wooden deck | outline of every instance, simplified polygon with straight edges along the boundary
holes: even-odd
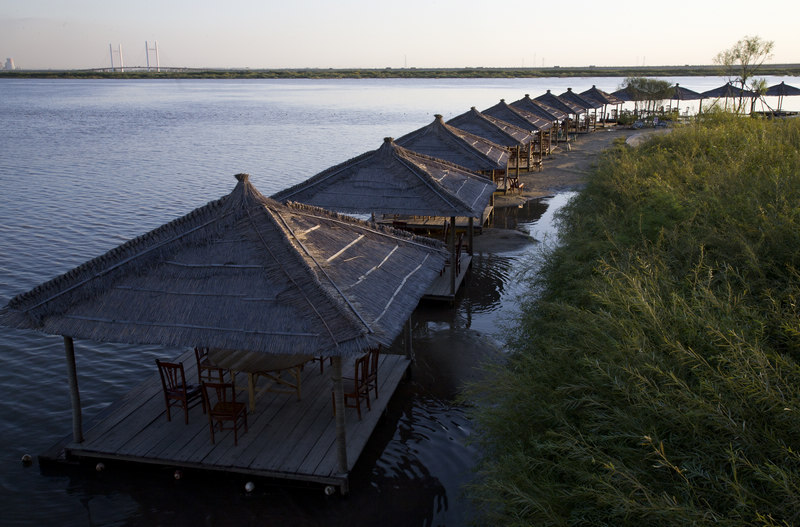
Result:
[[[443,228],[444,221],[449,221],[450,218],[438,216],[424,216],[390,215],[386,214],[376,219],[376,223],[384,225],[393,226],[408,230],[420,234],[431,233],[433,238],[438,236],[434,233],[439,233]],[[495,206],[487,204],[480,218],[474,218],[474,228],[476,233],[480,233],[484,225],[488,222]],[[469,227],[469,218],[465,217],[456,217],[456,230],[463,231]]]
[[[448,263],[441,275],[435,279],[422,298],[427,300],[448,301],[453,301],[465,278],[471,264],[472,256],[463,252],[461,256],[461,267],[455,283],[455,291],[451,291],[451,286],[450,267]]]
[[[185,425],[182,409],[173,407],[171,423],[167,421],[161,384],[157,373],[105,410],[84,432],[84,441],[80,443],[68,442],[60,448],[54,447],[50,452],[63,451],[64,457],[111,459],[176,467],[246,473],[263,477],[287,479],[334,485],[347,492],[347,474],[338,473],[330,375],[332,368],[326,360],[324,374],[320,374],[319,363],[308,363],[302,373],[302,400],[291,394],[265,392],[256,400],[256,412],[248,412],[248,431],[240,433],[237,447],[231,431],[215,432],[216,445],[211,443],[208,420],[199,404],[189,411],[189,425]],[[405,356],[381,354],[379,366],[379,399],[371,398],[372,410],[362,407],[363,420],[359,420],[354,409],[347,409],[346,420],[348,474],[356,463],[389,400],[404,376],[410,362]],[[179,357],[186,369],[187,381],[197,379],[195,358],[191,351]],[[344,376],[351,375],[352,364],[351,360],[343,363]]]

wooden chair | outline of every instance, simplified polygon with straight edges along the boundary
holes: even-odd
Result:
[[[245,433],[248,429],[247,420],[247,411],[245,403],[236,401],[236,391],[233,383],[227,383],[203,382],[202,389],[205,404],[208,409],[208,414],[212,444],[215,444],[215,430],[218,426],[220,431],[229,430],[234,430],[234,445],[238,445],[238,431],[241,424],[243,424]],[[231,423],[231,428],[226,427],[225,423]]]
[[[185,373],[182,363],[175,363],[167,362],[156,359],[156,363],[158,367],[165,399],[166,411],[168,421],[171,421],[171,407],[174,405],[179,405],[183,408],[185,416],[185,424],[189,423],[189,409],[198,403],[202,403],[202,395],[200,386],[187,384],[185,378]],[[203,404],[203,413],[206,409]]]
[[[344,401],[345,407],[356,409],[360,421],[362,417],[361,410],[361,403],[362,399],[366,400],[367,409],[371,410],[369,395],[369,386],[367,382],[368,362],[368,356],[366,354],[355,360],[354,377],[343,377],[342,381],[345,386],[344,397]],[[332,392],[333,408],[334,415],[336,415],[336,407],[335,392]],[[347,384],[351,385],[352,391],[348,391]],[[355,403],[348,403],[348,399],[353,399]]]
[[[194,350],[197,363],[198,377],[198,385],[201,386],[203,382],[225,382],[225,374],[228,370],[212,364],[209,359],[208,354],[208,348],[201,348],[195,347]]]
[[[367,387],[367,394],[369,395],[370,390],[374,388],[376,400],[378,397],[378,369],[379,355],[381,346],[379,345],[371,349],[367,352],[368,364],[368,368],[366,377]]]

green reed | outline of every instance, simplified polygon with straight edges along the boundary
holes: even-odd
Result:
[[[530,279],[530,293],[508,338],[509,362],[494,369],[489,381],[470,388],[477,442],[483,451],[476,481],[468,490],[483,514],[478,523],[498,525],[792,525],[800,523],[800,253],[800,121],[736,118],[720,114],[656,137],[636,149],[618,144],[604,155],[584,191],[560,215],[562,244],[544,255],[543,271]]]

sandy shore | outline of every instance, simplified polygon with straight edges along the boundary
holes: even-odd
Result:
[[[599,153],[609,148],[616,139],[622,139],[632,146],[637,145],[656,130],[639,130],[615,128],[600,129],[589,134],[581,135],[568,148],[561,143],[552,155],[545,158],[542,171],[520,175],[520,181],[523,185],[522,189],[504,194],[498,192],[495,196],[495,207],[515,207],[530,200],[551,196],[560,192],[580,190],[585,183]],[[526,234],[515,230],[489,228],[485,228],[480,236],[475,237],[475,252],[498,253],[515,251],[535,241]]]

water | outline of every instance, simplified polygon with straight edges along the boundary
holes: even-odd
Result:
[[[231,191],[236,173],[244,171],[266,196],[380,145],[384,136],[397,137],[431,122],[436,112],[450,118],[474,106],[479,109],[550,89],[558,94],[569,86],[580,92],[593,84],[610,92],[616,89],[619,79],[253,81],[227,80],[122,81],[108,80],[0,80],[0,303],[124,242]],[[476,255],[468,285],[453,308],[424,304],[413,316],[416,357],[412,379],[401,386],[353,473],[351,494],[346,500],[325,497],[320,490],[259,483],[253,495],[244,494],[241,477],[195,475],[177,482],[164,470],[82,471],[48,473],[20,464],[22,454],[38,455],[72,430],[62,338],[0,328],[0,387],[0,501],[3,525],[191,525],[220,523],[318,525],[463,525],[473,513],[461,493],[477,454],[468,441],[472,427],[456,398],[464,382],[481,375],[475,364],[501,353],[503,328],[514,312],[513,298],[522,291],[517,275],[538,244],[511,253]],[[85,422],[153,371],[153,358],[176,356],[180,350],[77,341],[76,355]],[[569,193],[499,214],[497,222],[546,241],[555,237],[550,214],[569,198]],[[677,81],[699,91],[697,78]],[[703,79],[713,87],[722,84],[723,79]]]

